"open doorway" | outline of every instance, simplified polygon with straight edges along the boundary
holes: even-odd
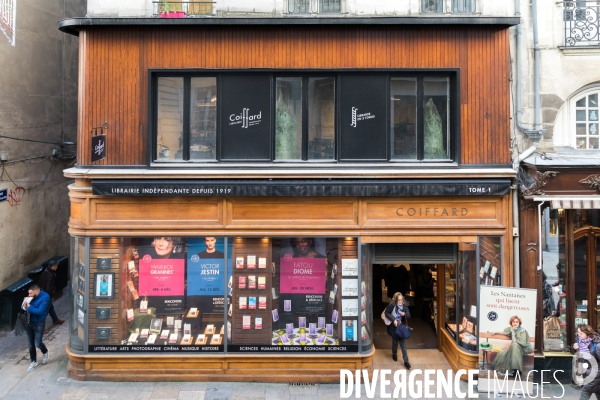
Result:
[[[436,298],[437,286],[438,264],[399,263],[397,264],[373,264],[374,285],[373,306],[374,315],[379,316],[391,301],[391,297],[396,292],[403,293],[408,304],[411,316],[408,322],[413,329],[413,334],[406,344],[408,349],[437,349],[436,314],[434,306]],[[389,348],[391,344],[391,338],[387,333],[386,326],[381,318],[375,318],[374,325],[374,343],[376,348],[381,349]],[[444,264],[438,267],[443,272]]]

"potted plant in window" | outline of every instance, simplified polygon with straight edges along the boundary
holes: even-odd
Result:
[[[162,0],[161,9],[160,14],[162,18],[185,18],[185,12],[180,10],[174,10],[172,6],[168,0]]]

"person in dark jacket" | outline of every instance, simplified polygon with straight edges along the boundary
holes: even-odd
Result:
[[[579,325],[577,342],[573,346],[574,350],[578,350],[580,357],[585,359],[588,354],[594,357],[597,363],[600,364],[600,358],[597,353],[598,349],[600,346],[600,335],[594,331],[592,327],[588,325]],[[595,378],[583,386],[580,396],[580,400],[585,400],[590,399],[592,394],[595,394],[597,399],[600,399],[600,368]],[[594,343],[596,343],[596,352],[593,351]]]
[[[28,292],[30,300],[25,297],[23,305],[29,313],[30,317],[27,329],[27,340],[29,348],[30,358],[31,363],[28,368],[29,373],[38,365],[37,361],[36,346],[40,349],[43,355],[42,364],[46,364],[49,357],[49,351],[42,341],[44,328],[49,308],[51,302],[50,297],[47,293],[41,290],[39,286],[34,284],[30,287]]]
[[[409,307],[404,304],[404,297],[399,291],[393,295],[391,303],[386,307],[385,314],[387,319],[394,322],[388,326],[387,329],[388,334],[392,337],[392,357],[394,361],[397,361],[397,349],[399,343],[402,352],[404,364],[407,369],[411,368],[409,361],[408,353],[406,347],[406,339],[400,338],[395,334],[395,329],[400,323],[401,319],[407,320],[410,316]]]
[[[52,320],[54,325],[62,324],[66,321],[59,319],[55,311],[52,301],[54,298],[55,292],[55,288],[56,272],[58,268],[58,262],[53,260],[44,271],[41,275],[38,283],[41,289],[49,295],[51,300],[48,312]],[[48,334],[48,328],[43,332]]]

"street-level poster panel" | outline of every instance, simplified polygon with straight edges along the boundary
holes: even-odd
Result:
[[[533,378],[534,353],[537,291],[533,289],[525,289],[497,286],[482,286],[480,287],[479,316],[480,325],[479,336],[479,384],[478,388],[480,392],[521,394],[525,393],[532,394],[534,389]]]

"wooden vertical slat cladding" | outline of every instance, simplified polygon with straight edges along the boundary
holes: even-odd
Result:
[[[337,27],[291,26],[237,27],[124,27],[120,28],[88,27],[80,33],[80,52],[79,164],[91,165],[90,129],[108,121],[107,158],[95,165],[145,165],[147,161],[148,93],[148,69],[243,69],[254,68],[277,69],[312,69],[343,70],[348,68],[367,69],[460,68],[460,159],[463,164],[510,164],[509,144],[510,130],[508,28],[489,26],[406,27],[354,26]]]

